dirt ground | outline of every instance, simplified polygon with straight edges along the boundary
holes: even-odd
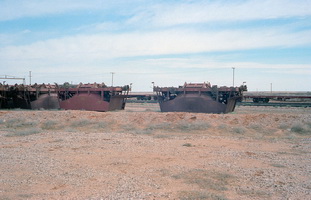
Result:
[[[216,199],[220,200],[231,199],[311,199],[311,108],[237,107],[235,113],[225,114],[170,113],[161,113],[157,104],[130,103],[124,111],[110,112],[68,111],[50,111],[0,110],[0,200],[19,199],[180,199]]]

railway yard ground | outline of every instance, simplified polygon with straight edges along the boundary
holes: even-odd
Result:
[[[239,200],[244,199],[311,199],[311,107],[274,107],[238,106],[234,112],[229,114],[175,113],[161,113],[157,103],[128,103],[124,111],[106,112],[48,110],[0,110],[0,200],[31,199],[178,199],[192,200],[197,199]]]

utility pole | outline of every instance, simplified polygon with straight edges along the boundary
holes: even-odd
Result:
[[[234,85],[235,72],[235,67],[232,67],[233,71],[233,88],[235,84]]]
[[[31,71],[29,71],[29,85],[31,85],[31,80],[32,74],[31,76]]]
[[[115,73],[116,72],[111,72],[112,78],[112,88],[113,86],[113,77]]]
[[[270,91],[272,94],[272,83],[270,83]]]

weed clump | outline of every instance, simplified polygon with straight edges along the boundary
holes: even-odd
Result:
[[[170,130],[174,129],[174,125],[171,123],[167,122],[163,122],[163,123],[154,124],[150,124],[146,129],[151,130]]]
[[[200,130],[205,130],[211,127],[212,126],[208,123],[204,121],[197,121],[190,123],[186,121],[181,121],[181,122],[177,124],[177,129],[183,130],[183,131]]]
[[[206,199],[215,200],[227,200],[227,198],[221,195],[203,191],[183,191],[179,192],[179,195],[178,195],[181,200],[202,200]]]
[[[180,122],[176,124],[167,122],[165,122],[157,124],[152,124],[147,127],[146,130],[156,131],[158,130],[162,131],[177,132],[183,132],[187,131],[188,132],[201,130],[205,130],[211,127],[212,126],[208,123],[203,121],[190,122],[184,121],[180,121]]]
[[[34,128],[29,128],[22,130],[17,130],[12,133],[6,134],[7,137],[22,136],[26,136],[36,134],[41,132],[43,130],[41,129],[36,127]]]
[[[147,128],[143,129],[136,127],[132,124],[126,124],[126,125],[122,127],[123,131],[127,132],[128,133],[142,135],[148,135],[152,134],[152,130],[154,129],[149,129]]]
[[[152,133],[152,131],[151,130],[141,129],[136,129],[132,131],[132,133],[142,135],[151,135]]]
[[[302,123],[298,123],[294,124],[291,128],[291,130],[292,132],[301,133],[305,131]]]
[[[283,130],[289,129],[287,128],[289,127],[288,124],[284,123],[280,123],[282,124],[279,124],[279,128]]]
[[[49,120],[49,121],[44,122],[41,127],[43,127],[41,128],[47,130],[56,129],[57,128],[58,122],[53,120]]]
[[[310,124],[296,123],[294,124],[293,124],[290,130],[292,132],[302,135],[310,135],[311,133],[311,126],[308,125]]]
[[[273,163],[269,165],[271,165],[271,166],[279,168],[284,168],[287,167],[281,164],[275,163]]]
[[[246,131],[246,129],[242,127],[235,127],[231,129],[233,130],[232,131],[235,133],[240,134],[244,134]]]
[[[191,184],[195,184],[199,186],[200,188],[205,189],[212,190],[220,192],[220,191],[224,191],[228,190],[227,185],[229,185],[229,181],[235,177],[231,175],[226,173],[196,169],[198,170],[192,170],[188,172],[174,176],[173,177],[177,179],[184,179],[187,183]]]
[[[189,147],[193,147],[194,146],[190,143],[186,143],[181,146]]]
[[[8,120],[5,122],[6,128],[21,128],[34,127],[38,125],[38,122],[36,121],[28,121],[24,119],[20,118],[16,118]]]
[[[271,194],[265,191],[257,190],[244,189],[240,189],[238,192],[238,194],[243,195],[250,197],[256,197],[262,199],[266,199],[270,197],[271,195]]]
[[[222,130],[224,130],[228,129],[228,125],[226,124],[222,124],[218,125],[218,128]]]
[[[105,122],[101,121],[97,123],[96,122],[96,127],[94,128],[103,129],[104,129],[108,127],[108,124]]]
[[[259,124],[255,123],[254,123],[249,126],[249,127],[254,130],[257,131],[262,131],[263,130],[263,126]]]
[[[91,121],[87,119],[79,119],[81,120],[74,121],[71,123],[71,127],[75,128],[82,127],[86,126],[91,124]]]

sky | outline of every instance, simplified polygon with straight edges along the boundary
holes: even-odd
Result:
[[[9,76],[25,78],[27,85],[30,81],[29,74],[31,70],[31,83],[55,83],[62,84],[66,82],[75,84],[82,83],[104,83],[108,85],[120,86],[132,84],[132,91],[152,91],[152,81],[157,86],[163,87],[178,86],[187,83],[209,82],[213,85],[223,86],[242,85],[245,81],[249,91],[311,91],[311,0],[181,0],[89,0],[0,0],[0,77]],[[23,82],[20,80],[0,80],[10,84]]]

